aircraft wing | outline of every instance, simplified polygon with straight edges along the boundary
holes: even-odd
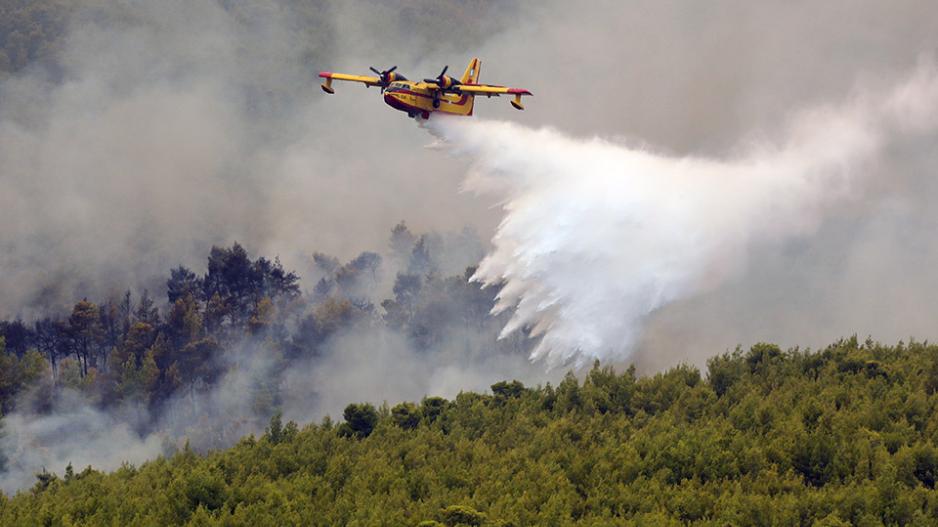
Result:
[[[381,81],[380,77],[368,76],[352,75],[340,73],[336,73],[323,71],[319,73],[319,77],[326,79],[325,83],[320,87],[328,93],[334,93],[330,83],[334,80],[360,82],[368,86],[381,86]]]
[[[451,89],[458,92],[463,93],[489,96],[511,95],[515,97],[510,102],[513,107],[519,110],[525,109],[520,99],[523,95],[532,96],[531,92],[525,89],[490,85],[480,85],[460,84],[452,87]]]
[[[504,87],[505,86],[483,85],[466,85],[460,84],[452,87],[453,90],[464,93],[492,96],[497,96],[505,94],[510,95],[533,95],[531,92],[525,89]]]

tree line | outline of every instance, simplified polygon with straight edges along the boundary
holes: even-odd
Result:
[[[165,280],[165,295],[161,300],[146,291],[95,301],[83,297],[67,312],[25,321],[18,319],[0,321],[0,412],[11,413],[22,403],[40,411],[51,409],[62,390],[76,390],[104,409],[128,403],[144,404],[155,417],[176,393],[211,389],[230,367],[222,358],[236,348],[263,355],[275,364],[263,390],[264,400],[258,402],[258,413],[268,418],[278,406],[277,392],[281,374],[297,361],[317,361],[334,336],[363,326],[388,328],[405,336],[415,349],[428,354],[447,344],[447,336],[454,326],[471,331],[478,342],[496,351],[527,351],[524,339],[495,340],[502,320],[490,316],[495,292],[467,282],[472,269],[446,277],[443,259],[463,246],[482,246],[465,232],[449,244],[442,235],[414,235],[402,222],[392,230],[386,257],[367,251],[343,264],[336,258],[320,253],[313,254],[311,275],[320,277],[308,291],[302,291],[298,273],[284,269],[278,259],[252,258],[241,244],[211,248],[202,275],[182,265],[171,270]],[[378,298],[379,283],[391,284],[391,297]]]
[[[887,346],[850,337],[815,353],[763,344],[711,358],[705,375],[693,367],[679,366],[655,375],[638,377],[632,369],[619,373],[598,364],[581,380],[569,374],[559,385],[528,387],[514,380],[494,384],[490,393],[462,393],[452,400],[435,397],[392,405],[350,404],[337,424],[328,419],[302,427],[274,416],[262,436],[247,436],[231,449],[200,455],[184,448],[174,455],[105,474],[90,468],[68,467],[63,475],[43,473],[30,491],[0,500],[0,523],[7,525],[418,525],[426,527],[538,525],[867,526],[934,525],[938,519],[938,413],[938,346],[915,342]]]

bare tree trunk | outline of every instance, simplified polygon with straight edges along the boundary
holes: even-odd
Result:
[[[57,385],[58,375],[57,360],[54,351],[48,353],[50,366],[52,377],[52,381],[53,387]]]
[[[78,356],[80,369],[80,374],[81,378],[85,378],[87,376],[88,370],[87,354],[86,345],[81,344],[78,352]]]

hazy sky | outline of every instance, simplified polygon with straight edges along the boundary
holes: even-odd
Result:
[[[479,100],[475,111],[480,118],[508,119],[526,126],[548,125],[577,137],[600,136],[674,155],[727,155],[751,141],[773,136],[793,111],[845,98],[857,85],[889,85],[938,45],[938,9],[933,2],[789,2],[597,1],[577,10],[565,2],[482,2],[475,28],[427,25],[416,31],[397,12],[377,2],[348,2],[326,8],[316,28],[299,27],[291,14],[268,3],[241,3],[236,16],[210,1],[117,2],[104,16],[77,17],[63,51],[64,78],[50,81],[36,71],[22,74],[0,85],[0,254],[2,313],[7,316],[152,282],[178,262],[201,268],[209,244],[239,240],[257,254],[280,255],[286,265],[305,273],[309,254],[316,249],[348,257],[363,249],[383,248],[390,226],[403,218],[417,230],[476,227],[484,237],[499,223],[500,213],[489,200],[458,192],[466,163],[425,147],[431,139],[402,114],[385,106],[375,90],[344,84],[329,98],[318,89],[317,70],[357,71],[396,64],[412,78],[433,75],[444,63],[459,71],[472,55],[483,59],[482,80],[527,88],[535,92],[524,113],[513,110],[504,99]],[[932,234],[936,217],[927,204],[934,191],[933,137],[890,149],[859,199],[831,212],[817,235],[781,246],[753,247],[749,271],[735,282],[657,314],[646,345],[668,347],[664,362],[695,360],[734,345],[764,339],[816,345],[855,331],[888,340],[910,335],[930,336],[935,288]]]

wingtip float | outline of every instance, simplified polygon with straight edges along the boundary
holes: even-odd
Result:
[[[497,97],[503,95],[513,96],[510,102],[513,107],[523,111],[522,96],[532,96],[531,91],[524,89],[478,83],[481,66],[481,61],[474,57],[469,63],[462,77],[458,80],[446,75],[447,65],[436,78],[428,78],[421,81],[412,81],[395,71],[397,66],[381,71],[373,67],[369,68],[378,76],[361,76],[323,71],[318,74],[324,81],[320,88],[328,94],[335,94],[332,82],[336,80],[363,83],[366,87],[379,86],[386,103],[393,108],[407,113],[409,117],[427,119],[434,112],[467,116],[472,115],[475,96]]]

